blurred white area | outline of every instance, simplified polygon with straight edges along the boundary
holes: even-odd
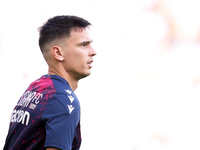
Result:
[[[0,110],[1,125],[0,132],[0,147],[3,147],[7,132],[11,113],[20,96],[31,82],[42,75],[47,73],[47,66],[38,47],[38,35],[37,28],[43,24],[47,19],[56,15],[77,15],[88,20],[93,24],[92,31],[94,41],[94,45],[98,53],[94,62],[91,76],[80,81],[79,86],[76,93],[80,100],[82,108],[81,119],[83,140],[81,150],[175,150],[179,149],[184,150],[190,149],[195,150],[200,150],[200,123],[199,119],[200,111],[200,91],[200,20],[197,18],[200,13],[200,2],[197,0],[143,0],[139,1],[135,0],[75,0],[39,1],[11,0],[11,1],[0,1],[0,19],[0,86],[2,106]]]

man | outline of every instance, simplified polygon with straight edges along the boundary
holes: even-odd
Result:
[[[93,41],[89,31],[90,23],[84,19],[74,16],[55,16],[47,21],[43,26],[39,28],[40,35],[39,40],[39,45],[43,55],[48,65],[48,74],[31,83],[27,90],[22,95],[13,111],[10,122],[10,126],[5,145],[3,150],[61,150],[79,150],[81,142],[80,123],[80,107],[79,102],[74,92],[78,85],[79,80],[90,75],[90,70],[92,67],[93,57],[96,53],[91,44]]]

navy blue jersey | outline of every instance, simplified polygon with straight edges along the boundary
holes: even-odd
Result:
[[[9,129],[4,148],[4,150],[45,150],[46,147],[53,147],[58,148],[64,150],[79,150],[81,142],[80,121],[80,105],[78,100],[76,96],[70,87],[67,81],[59,76],[55,75],[44,75],[39,79],[33,82],[23,94],[14,109],[11,117]]]

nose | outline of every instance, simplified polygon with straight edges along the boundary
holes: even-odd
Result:
[[[91,46],[90,56],[94,56],[98,54],[97,53],[96,50],[92,47]]]

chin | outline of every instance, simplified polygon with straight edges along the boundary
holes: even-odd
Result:
[[[82,79],[89,76],[91,73],[92,72],[87,72],[87,73],[80,75],[79,79]]]
[[[90,72],[88,73],[86,73],[85,76],[86,77],[90,75],[92,73]]]

